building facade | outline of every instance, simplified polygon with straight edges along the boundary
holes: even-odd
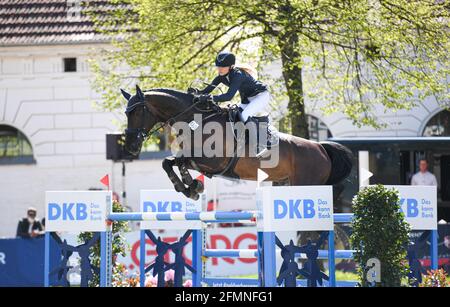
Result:
[[[99,181],[106,173],[112,174],[112,189],[119,193],[123,190],[127,191],[126,205],[138,211],[139,189],[173,188],[161,166],[161,159],[146,159],[128,163],[126,181],[123,189],[121,166],[106,160],[105,134],[115,132],[126,119],[122,112],[105,112],[96,103],[101,97],[92,87],[92,74],[89,68],[88,59],[96,56],[96,50],[110,46],[107,41],[95,33],[91,23],[84,17],[75,20],[68,18],[71,8],[70,1],[56,0],[43,1],[31,0],[26,2],[8,1],[0,6],[0,212],[0,237],[14,237],[18,220],[25,216],[28,206],[36,207],[40,218],[44,215],[45,190],[83,190],[104,188]],[[442,109],[431,98],[410,111],[400,111],[395,114],[385,114],[380,110],[380,119],[388,124],[388,128],[380,131],[370,128],[356,128],[341,114],[326,116],[320,113],[320,106],[306,105],[310,118],[311,135],[317,138],[363,136],[419,136],[429,133],[448,133],[448,128],[426,126]],[[281,68],[275,64],[271,69],[274,75],[279,74]]]

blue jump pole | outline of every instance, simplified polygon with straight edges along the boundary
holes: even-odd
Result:
[[[329,230],[328,241],[328,256],[329,276],[329,286],[331,287],[335,287],[336,285],[335,258],[335,251],[334,234],[334,230],[330,231]]]
[[[139,259],[140,275],[140,287],[145,287],[145,273],[146,245],[146,235],[144,230],[141,230],[140,233],[140,255]]]
[[[208,257],[215,257],[219,258],[219,257],[242,258],[257,258],[258,254],[258,249],[206,249],[203,254],[203,256]],[[354,250],[334,250],[335,259],[353,259]],[[327,250],[318,250],[319,255],[318,255],[317,259],[329,259],[330,255],[333,255]],[[295,256],[299,258],[305,259],[307,255],[298,253]],[[278,249],[275,250],[278,251]]]
[[[232,222],[247,221],[251,220],[255,217],[255,213],[249,212],[226,212],[218,211],[216,212],[167,212],[163,213],[149,212],[130,212],[110,213],[107,219],[114,221],[141,221],[146,220],[163,221],[190,220],[214,222],[220,223],[224,221],[228,222]]]
[[[203,269],[202,261],[202,252],[203,248],[202,243],[203,243],[202,238],[202,231],[203,230],[199,229],[197,230],[193,230],[191,235],[192,237],[192,266],[196,271],[192,273],[192,283],[193,287],[201,287],[202,285],[201,283],[202,279],[202,267]]]
[[[263,243],[263,232],[259,232],[258,230],[257,235],[257,256],[258,276],[258,286],[261,287],[262,287],[264,283],[263,278],[264,278],[263,261],[262,249]]]
[[[228,257],[233,258],[257,258],[258,254],[258,253],[257,249],[245,249],[247,250],[241,249],[208,249],[204,251],[203,256],[212,258],[215,257],[220,257],[224,258]]]
[[[50,262],[50,232],[46,231],[45,234],[45,249],[44,254],[45,252],[44,258],[45,256],[44,263],[44,287],[49,287],[50,283],[49,282]]]
[[[262,278],[260,277],[261,282],[261,286],[266,287],[274,287],[277,285],[276,278],[276,262],[275,239],[275,232],[258,232],[259,240],[258,244],[259,256],[259,265],[261,270],[263,270],[258,272],[262,274]]]
[[[107,282],[108,276],[108,272],[106,271],[110,269],[111,268],[107,265],[110,260],[111,259],[107,259],[109,253],[107,252],[108,246],[107,234],[104,230],[100,235],[100,243],[101,247],[100,260],[100,287],[104,287],[112,285],[108,285],[108,280]]]
[[[431,240],[430,249],[431,267],[433,270],[437,270],[438,268],[438,233],[437,229],[433,229],[435,230],[431,230],[431,236],[430,234]]]
[[[333,215],[334,223],[349,223],[353,220],[354,214],[352,213],[336,213]]]

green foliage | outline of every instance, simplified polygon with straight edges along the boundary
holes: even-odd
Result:
[[[112,258],[113,270],[113,284],[118,284],[120,283],[116,280],[123,279],[124,267],[115,262],[118,254],[125,256],[128,246],[124,238],[120,234],[130,231],[127,221],[117,221],[113,223],[112,234],[113,232],[112,250],[113,260]],[[91,257],[90,255],[91,263],[96,267],[100,267],[100,240],[91,248]],[[83,232],[78,235],[78,243],[83,243],[89,240],[93,237],[93,232]],[[125,208],[117,201],[113,201],[112,206],[113,208],[113,212],[124,212]],[[90,285],[91,287],[95,287],[99,286],[100,275],[94,273],[94,278],[91,280]]]
[[[103,93],[104,107],[112,110],[125,104],[118,91],[119,87],[130,88],[136,81],[145,88],[166,87],[185,89],[195,79],[210,80],[215,73],[213,62],[218,51],[228,49],[236,52],[242,61],[256,64],[260,72],[267,63],[281,59],[283,76],[270,80],[267,74],[262,78],[271,84],[277,102],[288,96],[289,112],[292,126],[304,127],[304,104],[306,97],[311,103],[326,102],[325,113],[344,112],[357,126],[366,125],[382,128],[385,124],[377,120],[374,110],[394,111],[411,108],[428,96],[434,96],[443,106],[449,102],[449,91],[446,79],[449,73],[449,11],[446,1],[370,0],[301,0],[198,1],[194,0],[115,0],[116,10],[94,14],[99,30],[113,38],[114,50],[103,51],[100,61],[93,61],[92,66],[96,76],[95,87]],[[293,128],[293,132],[303,133],[307,132]],[[284,90],[278,90],[281,83]]]
[[[339,281],[354,281],[358,280],[358,275],[354,273],[350,272],[340,271],[342,270],[339,270],[335,271],[336,275],[336,280]]]
[[[434,270],[428,271],[428,274],[424,276],[422,282],[419,286],[420,287],[450,287],[450,283],[447,279],[448,277],[446,271],[443,269],[437,269],[439,270]]]
[[[407,276],[409,268],[405,259],[409,240],[408,235],[410,229],[409,225],[404,219],[404,214],[400,212],[400,205],[398,191],[394,189],[389,190],[382,185],[377,185],[364,188],[353,198],[353,207],[354,219],[352,222],[352,230],[351,241],[353,248],[357,251],[354,255],[355,262],[359,265],[358,272],[362,287],[370,286],[366,280],[366,275],[367,271],[366,264],[370,258],[377,258],[381,264],[381,282],[375,286],[394,287],[401,286],[401,281]]]

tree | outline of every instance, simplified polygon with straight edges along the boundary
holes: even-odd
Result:
[[[258,61],[259,68],[275,60],[281,60],[282,77],[285,93],[289,100],[288,108],[292,134],[308,138],[308,128],[305,113],[305,100],[327,102],[323,110],[328,114],[340,111],[350,118],[356,126],[367,125],[379,128],[384,125],[378,122],[373,108],[381,106],[386,112],[411,108],[428,96],[433,96],[444,106],[450,101],[447,81],[449,70],[449,33],[448,28],[450,7],[448,1],[370,0],[254,0],[245,1],[225,0],[135,0],[111,1],[127,5],[108,13],[103,12],[96,19],[98,29],[119,39],[113,39],[117,52],[106,52],[104,58],[111,66],[106,70],[98,63],[93,67],[96,74],[96,86],[104,92],[105,106],[113,109],[123,102],[119,97],[118,87],[136,79],[126,79],[130,72],[120,73],[116,70],[119,65],[126,63],[140,83],[148,87],[170,87],[184,89],[195,77],[210,78],[215,72],[212,66],[215,55],[221,50],[227,49],[235,52],[245,61]]]

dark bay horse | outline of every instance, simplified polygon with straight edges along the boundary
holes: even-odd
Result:
[[[222,135],[224,154],[215,156],[195,155],[172,156],[164,159],[162,166],[167,173],[176,190],[193,199],[197,199],[204,188],[200,181],[192,179],[188,169],[196,170],[210,177],[217,175],[232,178],[237,178],[249,180],[256,180],[258,167],[268,174],[267,180],[278,183],[287,183],[291,185],[331,185],[339,183],[349,175],[352,167],[352,152],[341,144],[330,142],[317,142],[286,134],[279,133],[279,144],[270,148],[269,153],[277,152],[278,157],[277,164],[265,167],[262,160],[250,155],[249,145],[244,143],[246,155],[237,157],[236,152],[236,142],[240,140],[236,137],[230,139]],[[125,148],[132,154],[138,156],[141,150],[143,141],[151,134],[163,126],[169,126],[173,127],[176,122],[192,123],[195,116],[202,116],[201,123],[195,122],[204,126],[208,123],[213,122],[225,128],[221,131],[226,131],[225,126],[233,124],[233,116],[231,109],[219,107],[213,103],[202,103],[196,102],[195,95],[170,89],[154,89],[142,92],[136,85],[136,94],[132,95],[122,90],[122,94],[128,101],[126,112],[128,119],[125,140]],[[211,134],[202,132],[202,137],[193,143],[191,150],[204,146]],[[174,165],[179,168],[181,179],[174,171]],[[231,156],[224,153],[233,152]]]

